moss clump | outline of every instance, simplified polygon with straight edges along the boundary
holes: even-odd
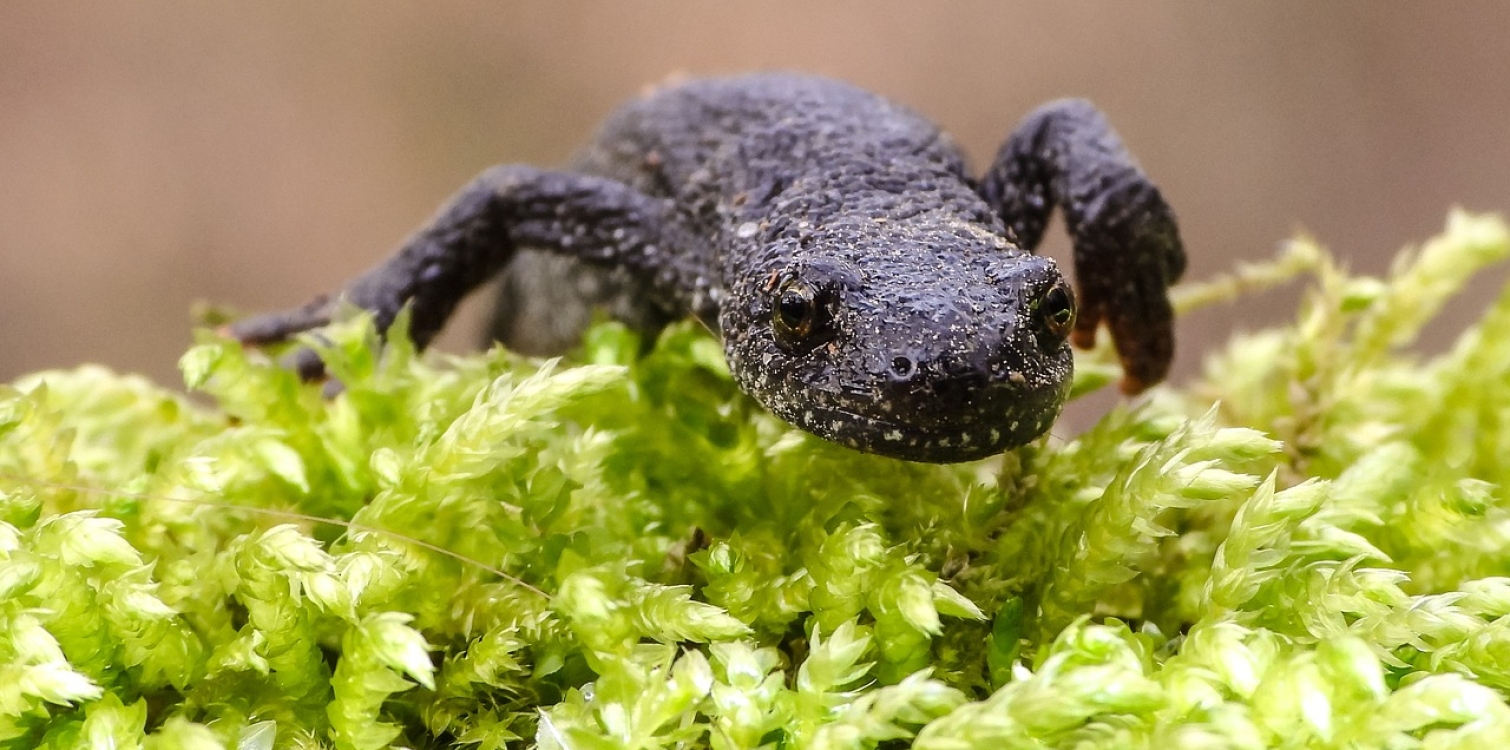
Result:
[[[1312,243],[1296,242],[1277,260],[1185,291],[1185,307],[1302,273],[1314,281],[1295,325],[1241,337],[1211,359],[1205,379],[1113,412],[1091,431],[968,466],[923,466],[856,454],[785,427],[735,391],[714,341],[690,327],[673,328],[646,357],[632,335],[612,325],[595,328],[578,365],[543,364],[496,351],[466,358],[418,357],[399,340],[378,355],[374,334],[359,318],[335,329],[324,354],[347,390],[331,401],[261,356],[208,336],[183,359],[187,380],[211,405],[96,368],[38,374],[0,390],[0,744],[19,747],[380,747],[711,748],[1380,747],[1510,746],[1510,534],[1510,292],[1443,355],[1420,360],[1404,348],[1475,270],[1510,255],[1510,236],[1499,220],[1454,215],[1444,235],[1403,258],[1388,279],[1348,276]],[[1105,354],[1084,359],[1079,392],[1106,381]]]

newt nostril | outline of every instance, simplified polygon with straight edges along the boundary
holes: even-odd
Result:
[[[894,379],[900,381],[909,379],[915,371],[915,366],[913,360],[908,357],[899,355],[893,358],[891,365],[891,372]]]

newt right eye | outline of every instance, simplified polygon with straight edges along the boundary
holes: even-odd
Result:
[[[773,307],[772,326],[778,342],[788,348],[800,348],[817,343],[826,335],[831,316],[825,295],[803,280],[794,279],[788,281],[778,289]]]

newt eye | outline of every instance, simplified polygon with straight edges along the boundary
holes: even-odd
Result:
[[[1067,284],[1061,280],[1048,289],[1039,299],[1034,311],[1044,331],[1060,341],[1069,334],[1074,325],[1076,314],[1074,297]]]
[[[800,347],[817,343],[828,331],[831,316],[824,295],[811,285],[799,279],[791,279],[777,290],[772,318],[772,326],[778,342],[790,348]]]

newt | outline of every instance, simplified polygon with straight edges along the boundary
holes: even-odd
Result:
[[[421,348],[437,334],[462,298],[497,274],[505,276],[494,331],[503,343],[540,354],[569,345],[592,309],[605,309],[649,331],[688,315],[718,335],[737,385],[775,415],[809,432],[856,449],[913,461],[957,463],[1024,445],[1048,431],[1062,409],[1072,376],[1071,343],[1088,348],[1105,322],[1123,367],[1122,391],[1136,394],[1165,378],[1174,353],[1173,315],[1166,291],[1184,272],[1185,255],[1173,212],[1097,109],[1085,100],[1059,100],[1036,109],[1012,132],[980,179],[969,174],[962,152],[937,126],[903,106],[845,83],[795,73],[690,80],[654,90],[616,110],[566,171],[511,164],[489,168],[454,196],[389,258],[351,282],[340,295],[321,296],[303,307],[239,320],[228,331],[249,345],[276,342],[328,324],[341,299],[372,312],[381,331],[407,306],[412,312],[410,335]],[[1074,289],[1051,259],[1033,254],[1057,205],[1074,245]],[[303,350],[296,365],[308,377],[319,376],[318,356]]]

